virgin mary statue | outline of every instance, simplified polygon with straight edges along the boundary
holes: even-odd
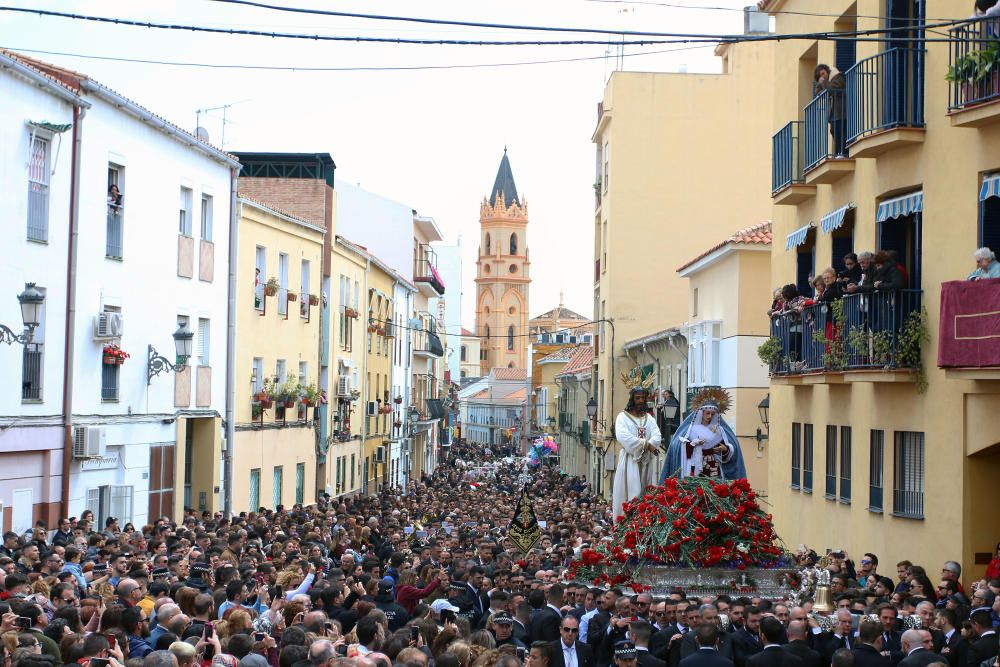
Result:
[[[746,478],[746,470],[738,440],[734,432],[722,417],[729,405],[729,396],[723,389],[708,389],[698,393],[691,401],[691,410],[675,432],[670,442],[660,480],[661,484],[667,477],[707,476],[730,480]]]

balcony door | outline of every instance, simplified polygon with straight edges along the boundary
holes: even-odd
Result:
[[[887,37],[885,50],[897,49],[897,55],[884,61],[883,65],[888,71],[883,81],[885,100],[883,127],[887,128],[910,125],[923,125],[922,111],[924,78],[922,53],[924,32],[920,26],[923,22],[925,13],[925,0],[887,0]]]
[[[908,281],[903,288],[910,289],[921,289],[921,238],[922,212],[916,212],[909,215],[889,219],[879,223],[879,231],[878,248],[887,251],[894,251],[908,274]]]

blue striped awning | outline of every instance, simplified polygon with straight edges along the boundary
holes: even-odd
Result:
[[[922,212],[923,200],[924,196],[922,191],[918,191],[881,202],[877,210],[876,221],[880,223],[890,219],[894,219],[907,216],[914,213]]]
[[[809,232],[814,227],[813,223],[810,223],[805,226],[796,230],[787,236],[786,245],[786,251],[805,242]]]
[[[988,174],[984,178],[979,198],[982,202],[991,197],[1000,197],[1000,173],[996,173],[992,174]]]
[[[852,202],[833,211],[822,218],[820,224],[821,228],[824,233],[829,233],[841,227],[844,221],[847,212],[855,207],[855,204]]]

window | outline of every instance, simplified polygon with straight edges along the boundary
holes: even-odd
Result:
[[[300,305],[300,316],[304,319],[309,320],[310,312],[309,296],[310,290],[310,261],[306,260],[301,260],[300,289],[299,301]]]
[[[278,313],[287,319],[288,311],[288,255],[285,253],[279,253],[279,265],[278,269],[279,273],[278,280],[279,284],[278,297]]]
[[[123,255],[124,203],[124,168],[114,164],[108,164],[108,185],[106,235],[106,258],[113,259],[121,259]]]
[[[31,241],[36,241],[47,243],[48,235],[50,164],[50,140],[32,134],[30,140],[30,147],[28,171],[28,206],[27,239]]]
[[[272,508],[277,508],[277,506],[282,504],[283,467],[284,466],[275,466],[273,469],[272,496]]]
[[[460,349],[460,361],[462,362],[466,362],[467,360],[467,346],[463,345]]]
[[[831,500],[835,500],[837,493],[837,427],[828,425],[826,428],[826,487],[825,498]]]
[[[258,357],[254,357],[252,363],[252,373],[253,389],[254,393],[262,391],[264,382],[264,363],[263,358]]]
[[[517,255],[518,246],[517,237],[516,233],[512,233],[510,237],[509,248],[510,252],[508,253],[511,255]]]
[[[300,361],[298,367],[298,380],[299,384],[304,385],[308,384],[308,361]]]
[[[692,317],[697,317],[698,313],[698,304],[699,288],[693,288],[692,293]]]
[[[119,522],[121,526],[133,521],[133,506],[134,490],[132,486],[118,485],[105,485],[99,487],[87,489],[86,494],[85,509],[92,511],[96,520],[96,525],[104,525],[108,517],[115,517]]]
[[[984,175],[980,196],[979,221],[979,233],[977,247],[987,247],[1000,255],[1000,173]]]
[[[22,359],[22,401],[40,401],[42,397],[43,365],[43,359],[45,336],[46,309],[44,301],[40,310],[39,324],[34,330],[32,342],[27,345],[23,346]],[[46,295],[46,288],[35,286],[39,291]]]
[[[102,401],[110,402],[114,402],[118,401],[119,393],[119,371],[121,367],[116,364],[102,364],[101,385],[101,395]]]
[[[806,492],[811,493],[813,489],[813,463],[814,459],[813,444],[813,424],[804,424],[803,427],[802,490]]]
[[[894,457],[893,515],[911,518],[923,518],[924,464],[924,434],[920,432],[895,432]]]
[[[688,376],[688,385],[692,387],[719,386],[719,364],[721,340],[721,322],[706,321],[694,325],[688,328],[689,353]]]
[[[801,488],[802,474],[802,424],[798,424],[792,423],[792,488],[795,489]]]
[[[300,504],[304,503],[305,470],[305,463],[297,463],[296,468],[295,493],[295,503]]]
[[[884,449],[884,430],[870,430],[869,490],[869,511],[883,512],[883,471]]]
[[[200,223],[200,234],[203,241],[212,242],[213,226],[213,204],[214,200],[212,196],[203,193],[201,197],[201,207],[200,212],[201,216]]]
[[[603,177],[602,181],[603,189],[603,193],[607,195],[609,184],[609,143],[605,141],[603,151],[603,158],[604,162],[603,167]]]
[[[350,478],[350,489],[353,489],[355,486],[356,462],[356,454],[351,453],[351,457]]]
[[[491,238],[488,232],[485,236],[485,255],[491,255]]]
[[[850,504],[851,500],[851,481],[852,443],[852,429],[848,426],[841,426],[840,431],[840,494],[839,499],[841,503]]]
[[[198,362],[200,366],[210,366],[210,319],[206,318],[198,318],[198,331],[197,335],[198,345]]]
[[[150,461],[148,507],[148,515],[150,522],[165,516],[174,516],[174,473],[176,445],[171,443],[169,444],[151,444],[150,449]]]
[[[286,359],[277,359],[275,369],[275,379],[278,384],[284,384],[287,380],[287,376]]]
[[[192,218],[191,214],[193,203],[193,192],[190,188],[180,187],[179,217],[179,234],[188,237],[192,236]]]
[[[249,510],[256,512],[260,507],[260,493],[261,469],[250,469],[249,500]]]
[[[265,302],[265,285],[267,280],[266,271],[266,248],[261,246],[256,246],[255,265],[254,292],[254,304],[256,309],[262,313],[264,312]]]
[[[507,334],[507,347],[508,351],[514,351],[514,330],[513,326],[509,326]]]
[[[878,248],[888,251],[895,251],[899,260],[906,272],[904,279],[908,277],[908,281],[904,283],[904,289],[921,289],[921,267],[922,243],[921,239],[922,219],[922,212],[917,211],[909,214],[893,218],[889,218],[878,223]]]

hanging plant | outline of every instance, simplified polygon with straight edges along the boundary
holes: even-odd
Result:
[[[265,285],[264,291],[267,296],[275,296],[277,293],[280,287],[278,280],[273,277],[268,279]]]
[[[320,302],[319,296],[314,294],[310,294],[308,300],[309,306],[318,306]]]
[[[297,301],[297,294],[289,291],[286,298],[288,302],[293,302]]]
[[[358,319],[358,314],[357,310],[351,307],[345,307],[345,315],[350,318],[354,319]]]
[[[126,359],[130,358],[131,355],[123,350],[118,345],[111,344],[103,346],[103,365],[122,365]]]

